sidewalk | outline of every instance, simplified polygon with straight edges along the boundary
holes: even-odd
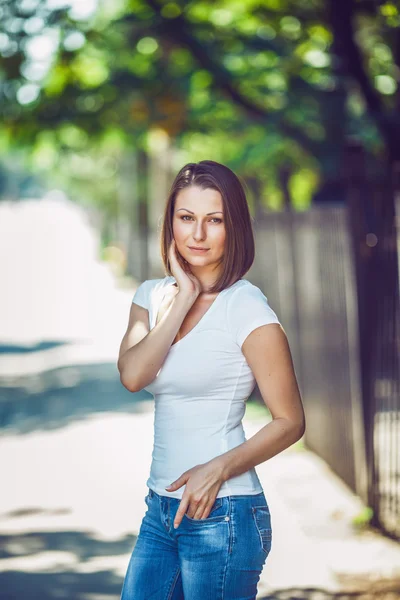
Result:
[[[151,461],[153,416],[152,401],[137,402],[135,414],[101,413],[53,431],[3,437],[1,456],[3,489],[0,499],[0,534],[3,540],[3,558],[0,562],[0,581],[8,581],[12,591],[21,578],[29,584],[20,598],[53,598],[54,594],[74,600],[85,589],[91,593],[84,598],[110,598],[118,600],[118,595],[145,508],[146,481]],[[263,571],[259,587],[259,599],[265,596],[290,598],[303,596],[287,594],[289,589],[319,588],[328,594],[349,587],[346,578],[372,579],[400,573],[400,545],[374,533],[355,534],[351,529],[350,520],[360,510],[359,502],[312,452],[288,450],[257,467],[271,511],[273,530],[273,547]],[[244,420],[247,438],[261,428],[262,424]],[[70,577],[75,583],[76,595],[66,584]],[[37,587],[39,573],[44,583]]]
[[[372,582],[388,579],[396,582],[397,593],[390,598],[400,598],[400,544],[370,529],[362,532],[354,529],[351,519],[359,514],[363,507],[362,503],[322,459],[312,452],[302,449],[290,448],[257,467],[258,472],[271,510],[273,533],[273,546],[264,569],[259,589],[260,596],[289,588],[319,588],[330,593],[346,590],[358,592],[367,587],[372,588]],[[250,421],[245,421],[246,437],[250,436],[260,429],[260,424]]]

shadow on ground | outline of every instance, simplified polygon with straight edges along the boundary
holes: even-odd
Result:
[[[33,599],[49,600],[56,598],[78,599],[89,598],[119,598],[123,582],[123,578],[115,574],[113,570],[96,567],[92,562],[102,558],[131,553],[136,541],[136,536],[128,535],[118,541],[101,541],[84,532],[79,531],[47,532],[38,532],[0,536],[0,559],[33,559],[43,553],[67,553],[58,558],[55,554],[53,566],[42,571],[37,567],[27,572],[23,570],[13,571],[3,571],[0,575],[0,600]],[[65,567],[61,567],[62,563],[70,563]]]
[[[40,531],[23,534],[0,536],[0,559],[18,558],[22,560],[27,559],[34,562],[35,556],[40,560],[39,554],[64,553],[54,557],[53,566],[42,570],[38,566],[27,571],[3,571],[0,576],[0,600],[37,600],[53,600],[57,598],[65,598],[69,600],[100,600],[104,599],[119,600],[124,577],[117,576],[113,570],[96,564],[96,561],[130,553],[136,542],[136,536],[130,535],[116,541],[101,541],[91,536],[90,532],[65,531],[61,532],[47,532]],[[392,582],[377,582],[369,587],[367,592],[344,592],[334,593],[318,588],[292,588],[282,589],[265,596],[259,596],[257,600],[325,600],[336,599],[343,600],[356,598],[360,600],[392,600],[400,598],[400,581]],[[358,588],[365,588],[365,581],[363,587],[357,582]]]
[[[130,393],[121,383],[115,361],[91,364],[78,364],[59,367],[32,374],[6,377],[0,377],[0,427],[3,434],[24,434],[36,431],[49,431],[63,427],[75,421],[84,419],[91,414],[110,411],[134,413],[141,410],[139,401],[151,400],[152,396],[146,392]],[[0,347],[0,354],[4,353],[4,347]]]
[[[122,556],[126,556],[126,565],[136,542],[136,535],[129,534],[112,541],[99,539],[95,533],[90,531],[32,531],[24,533],[0,535],[0,559],[3,563],[0,575],[0,600],[51,600],[64,598],[68,600],[119,600],[123,581],[120,571]],[[121,384],[115,361],[91,364],[77,364],[60,367],[29,375],[0,378],[0,422],[1,434],[21,435],[35,431],[46,431],[59,429],[75,421],[83,420],[96,413],[107,412],[118,412],[135,413],[143,410],[143,400],[151,400],[152,396],[146,392],[130,393]],[[277,590],[265,596],[258,595],[258,600],[343,600],[356,598],[360,600],[400,600],[400,582],[392,581],[369,584],[367,593],[358,591],[366,588],[366,582],[344,582],[343,586],[348,592],[334,593],[318,588],[290,588]],[[62,515],[63,511],[33,508],[23,508],[0,515],[0,520],[27,516]],[[26,348],[4,347],[0,348],[0,354],[26,354]],[[40,345],[30,351],[35,353],[59,345],[55,343],[45,347]]]

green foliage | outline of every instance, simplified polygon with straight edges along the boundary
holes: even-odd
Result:
[[[352,524],[355,528],[360,530],[364,529],[368,527],[370,523],[374,513],[373,509],[370,507],[364,507],[352,520]]]
[[[294,206],[299,210],[307,208],[314,193],[317,189],[319,182],[317,172],[310,169],[303,168],[294,172],[291,176],[289,182],[289,187]]]
[[[163,130],[181,148],[181,159],[196,160],[213,157],[239,170],[243,176],[257,177],[266,193],[266,206],[277,209],[283,204],[279,173],[282,165],[290,171],[289,188],[295,209],[305,209],[324,179],[337,176],[345,136],[356,131],[370,150],[377,152],[390,142],[390,132],[398,126],[398,68],[395,52],[400,13],[396,3],[335,2],[335,10],[352,20],[354,31],[345,43],[359,45],[366,82],[379,99],[380,114],[371,110],[364,96],[367,92],[349,56],[347,73],[340,72],[332,41],[348,29],[335,30],[331,0],[193,0],[189,1],[125,0],[99,2],[98,11],[84,18],[68,7],[55,10],[44,0],[27,3],[22,0],[5,0],[0,7],[3,29],[0,35],[0,75],[2,79],[2,139],[11,140],[12,145],[33,147],[32,159],[41,168],[75,168],[75,162],[88,165],[99,149],[111,157],[114,151],[106,145],[114,136],[120,152],[132,145],[145,148],[152,131]],[[86,179],[71,172],[72,179]]]

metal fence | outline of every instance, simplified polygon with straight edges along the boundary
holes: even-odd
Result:
[[[255,226],[258,256],[247,277],[261,287],[276,310],[289,339],[307,417],[306,445],[324,459],[331,467],[374,511],[373,524],[400,539],[400,488],[399,299],[398,248],[392,186],[377,182],[375,187],[352,176],[349,180],[347,205],[317,205],[305,212],[269,213],[259,217]],[[365,201],[365,188],[374,194],[373,204]]]
[[[368,469],[368,503],[374,510],[374,524],[381,526],[400,539],[400,314],[399,291],[399,241],[398,236],[400,179],[398,166],[377,170],[360,147],[354,146],[348,154],[349,204],[349,225],[352,232],[354,262],[357,276],[360,343],[361,382],[364,405],[364,423],[366,435],[366,450]],[[383,173],[382,177],[375,173]]]

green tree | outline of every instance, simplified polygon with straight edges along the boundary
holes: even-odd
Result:
[[[181,145],[212,137],[225,160],[272,194],[282,194],[282,182],[287,181],[287,191],[297,197],[311,195],[319,181],[319,197],[338,197],[341,188],[340,169],[346,137],[356,133],[373,153],[383,152],[389,161],[399,160],[399,93],[397,84],[399,63],[398,29],[400,17],[398,8],[393,1],[353,0],[196,0],[190,1],[130,0],[124,3],[102,2],[96,14],[85,20],[76,19],[69,9],[50,11],[45,2],[7,1],[2,4],[2,60],[4,133],[16,143],[32,143],[48,131],[54,136],[54,142],[65,148],[76,146],[83,134],[91,145],[116,130],[125,144],[145,148],[149,128],[162,128]],[[33,50],[39,37],[53,41],[50,63],[41,78]]]

